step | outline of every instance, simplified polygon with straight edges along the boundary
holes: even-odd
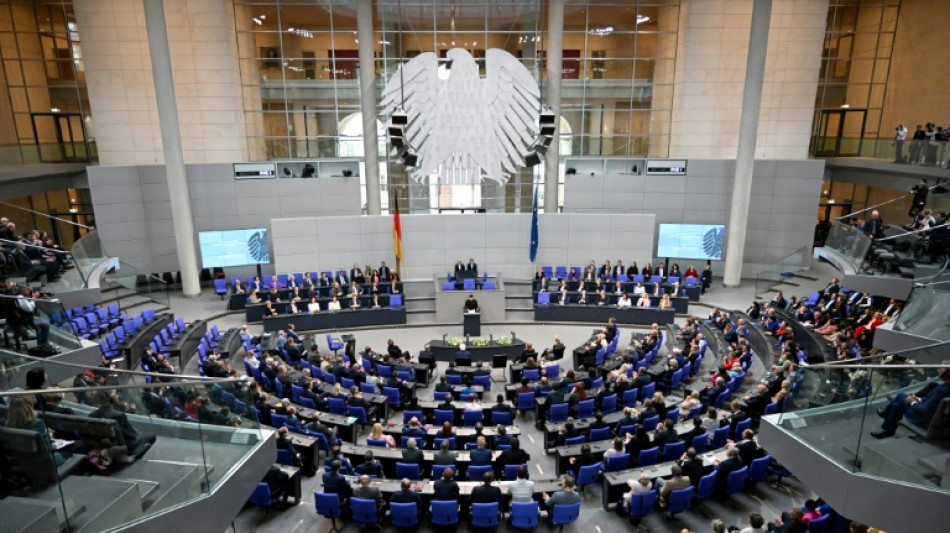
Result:
[[[143,507],[149,512],[156,512],[195,498],[201,495],[201,469],[199,465],[174,463],[158,460],[142,459],[112,477],[132,481],[140,484],[140,491],[143,482],[156,484],[147,495],[143,496]]]
[[[142,515],[142,505],[136,483],[109,477],[70,476],[63,479],[58,486],[54,486],[36,494],[36,499],[59,504],[65,501],[68,508],[83,508],[83,512],[77,513],[69,522],[71,532],[88,532],[108,530],[138,518]]]
[[[10,496],[0,501],[0,516],[3,516],[3,531],[14,533],[47,533],[55,531],[65,531],[68,525],[62,514],[62,506],[59,502],[55,502],[30,498]],[[71,506],[67,517],[71,520],[84,509]]]

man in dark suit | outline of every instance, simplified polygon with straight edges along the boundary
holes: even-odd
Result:
[[[352,488],[344,476],[340,473],[341,465],[341,461],[335,460],[330,463],[331,471],[323,474],[323,493],[337,494],[342,502],[346,500],[352,493]]]
[[[307,354],[307,350],[301,350],[295,341],[294,337],[288,337],[286,344],[284,345],[284,349],[292,362],[296,363],[300,361],[301,359],[305,359]]]
[[[706,430],[702,425],[702,419],[699,415],[692,418],[693,428],[684,434],[680,435],[680,439],[685,441],[687,446],[691,446],[693,439],[698,436],[706,434]]]
[[[730,406],[731,414],[728,418],[727,421],[730,428],[729,434],[736,438],[735,433],[737,424],[749,418],[749,415],[743,409],[743,405],[737,400],[733,400]]]
[[[716,463],[715,469],[717,473],[715,491],[718,496],[722,497],[726,496],[726,491],[729,474],[742,468],[743,464],[739,457],[739,450],[733,447],[728,449],[727,454],[727,459]]]
[[[938,406],[944,398],[950,397],[950,369],[941,369],[939,376],[941,381],[940,385],[929,384],[918,394],[910,394],[900,393],[884,408],[879,408],[877,412],[884,420],[881,431],[871,432],[875,438],[883,438],[893,436],[901,419],[906,416],[911,423],[923,428],[927,428],[937,412]]]
[[[698,486],[700,480],[705,473],[705,467],[702,458],[698,456],[697,451],[691,447],[684,453],[684,455],[678,462],[682,469],[684,475],[689,476],[692,486]]]
[[[352,491],[352,497],[356,498],[372,500],[376,502],[377,510],[381,510],[385,504],[379,487],[375,486],[371,484],[371,478],[367,475],[362,475],[359,479],[359,486]]]
[[[468,263],[466,266],[466,270],[470,275],[474,276],[476,275],[478,271],[477,264],[475,263],[473,258],[470,258]]]
[[[119,403],[119,398],[113,390],[112,392],[98,392],[97,399],[100,407],[91,413],[89,417],[111,419],[116,421],[121,432],[128,450],[128,454],[139,460],[156,441],[156,435],[140,435],[130,423],[125,413],[117,407]]]
[[[407,443],[407,448],[401,451],[403,463],[415,464],[422,465],[424,457],[423,452],[419,449],[415,438],[410,438]]]
[[[525,451],[520,449],[520,443],[517,437],[512,437],[510,441],[510,447],[502,452],[495,461],[495,469],[500,472],[503,471],[505,465],[516,465],[524,464],[530,461],[530,455]]]
[[[417,519],[421,519],[424,511],[420,503],[420,495],[416,492],[412,490],[412,481],[407,478],[403,478],[401,481],[401,490],[393,493],[390,499],[390,504],[398,504],[415,503],[417,510]]]
[[[438,501],[458,500],[460,491],[458,483],[453,479],[455,474],[454,469],[450,468],[443,469],[442,478],[434,482],[433,487],[433,500]]]
[[[470,450],[470,461],[472,465],[490,465],[492,460],[492,452],[486,446],[486,440],[484,436],[479,436],[476,441],[477,445],[476,449]]]
[[[389,281],[391,277],[391,273],[390,268],[386,265],[385,261],[382,261],[378,270],[378,274],[381,281]]]
[[[751,466],[752,461],[758,457],[758,444],[753,440],[754,432],[750,429],[746,429],[741,436],[742,440],[736,443],[736,448],[739,452],[739,457],[744,466]]]
[[[502,493],[500,488],[492,485],[495,476],[490,472],[486,472],[483,477],[483,485],[474,487],[471,492],[470,500],[471,504],[484,503],[498,503],[500,507],[502,500]]]
[[[382,465],[379,460],[375,459],[373,452],[369,450],[364,454],[364,462],[355,468],[355,473],[362,475],[373,476],[380,478],[384,477]]]
[[[617,333],[616,319],[614,317],[610,317],[604,329],[605,337],[609,344],[612,340],[616,337]]]
[[[361,284],[365,282],[365,278],[361,269],[358,264],[354,264],[352,270],[351,268],[349,272],[349,276],[350,280],[358,284]]]
[[[466,266],[459,257],[454,267],[454,274],[457,281],[466,270]]]
[[[662,454],[666,444],[676,442],[680,440],[678,435],[674,428],[673,420],[666,419],[657,430],[654,436],[652,444],[659,447],[659,452]]]
[[[332,281],[336,283],[339,283],[340,287],[346,286],[349,284],[349,280],[346,275],[345,271],[338,271],[333,278]]]

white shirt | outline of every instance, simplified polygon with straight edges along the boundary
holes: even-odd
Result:
[[[637,307],[642,307],[647,308],[651,306],[651,302],[649,298],[640,298],[637,302]]]
[[[319,312],[321,308],[319,302],[308,303],[308,312],[312,314]],[[339,305],[336,306],[339,308]]]
[[[618,301],[618,305],[617,303],[618,308],[625,308],[632,307],[632,302],[629,297],[625,298],[620,298]]]
[[[336,311],[341,310],[341,306],[339,301],[330,301],[328,305],[328,310],[332,311]]]
[[[633,293],[639,295],[639,294],[643,294],[645,291],[645,287],[641,286],[643,285],[639,285],[635,287],[634,288]]]
[[[904,141],[908,132],[907,128],[901,125],[896,128],[895,133],[895,140]]]

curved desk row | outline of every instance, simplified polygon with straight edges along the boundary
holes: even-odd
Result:
[[[536,322],[569,322],[606,323],[609,318],[614,317],[618,324],[639,325],[649,325],[656,323],[662,325],[674,323],[676,310],[662,310],[655,308],[640,308],[634,307],[621,309],[614,306],[562,305],[553,304],[548,306],[536,305],[534,309],[534,318]]]
[[[435,361],[457,361],[465,366],[465,362],[492,362],[494,355],[505,355],[509,361],[518,359],[525,348],[525,342],[517,338],[510,344],[504,346],[493,341],[484,346],[478,346],[466,345],[466,352],[460,352],[459,347],[450,345],[440,340],[430,340],[430,350]]]
[[[320,330],[342,329],[352,327],[406,324],[406,311],[404,307],[396,308],[349,310],[330,312],[326,311],[314,314],[295,314],[287,313],[266,317],[259,316],[257,320],[263,320],[264,332],[275,332],[286,328],[293,323],[297,332]],[[253,322],[252,313],[252,308],[257,307],[261,316],[263,311],[263,305],[247,307],[247,322]],[[281,314],[281,309],[276,307]]]
[[[229,298],[228,310],[240,310],[246,307],[250,291],[239,293],[231,293]],[[309,299],[311,295],[315,292],[318,298],[327,299],[330,297],[331,286],[318,286],[313,290],[300,287],[299,293],[301,297]],[[391,293],[391,283],[381,284],[378,285],[381,300]],[[291,300],[292,289],[285,288],[277,290],[277,296],[282,300]],[[270,290],[261,290],[257,293],[262,300],[270,299],[271,295]],[[363,284],[358,286],[363,289],[364,294],[368,294],[373,284]],[[395,289],[402,293],[402,282],[398,282]],[[349,287],[347,284],[344,289]]]

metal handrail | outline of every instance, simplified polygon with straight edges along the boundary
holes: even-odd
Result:
[[[942,228],[950,227],[950,223],[945,223],[941,225],[921,229],[917,230],[911,230],[904,233],[894,235],[877,239],[875,239],[875,242],[880,242],[889,240],[894,239],[905,236],[918,234],[920,233],[932,231],[937,229]]]
[[[9,244],[16,246],[20,246],[21,245],[25,247],[35,248],[41,250],[57,253],[67,254],[70,253],[69,251],[62,249],[44,247],[21,241],[14,241],[0,238],[0,243],[4,243]]]
[[[245,383],[248,378],[201,378],[201,376],[194,377],[199,380],[193,381],[157,382],[137,384],[126,384],[83,387],[61,387],[42,389],[21,389],[0,391],[0,397],[5,397],[29,395],[46,392],[67,393],[88,393],[102,390],[160,388],[175,386],[187,387],[188,386],[205,385],[209,383]],[[147,373],[147,375],[159,377],[167,377],[167,374]]]
[[[914,195],[913,193],[907,193],[897,198],[874,205],[858,211],[849,213],[836,218],[836,221],[852,217],[855,215],[862,213],[866,211],[875,209],[879,207],[893,203],[900,200],[905,199]],[[928,193],[939,187],[943,187],[945,185],[939,183],[932,186],[928,187]]]
[[[69,224],[87,229],[96,229],[93,227],[78,223],[67,219],[54,216],[27,208],[0,201],[0,205],[13,208],[24,211]]]
[[[72,367],[79,369],[83,371],[90,370],[108,371],[108,373],[126,374],[134,376],[147,377],[159,377],[167,379],[169,374],[156,373],[133,370],[93,367],[72,362],[46,358],[40,358],[7,350],[6,353],[13,353],[17,359],[25,360],[22,366],[32,363],[45,363],[57,366]],[[187,377],[194,380],[211,382],[216,381],[236,381],[229,378],[215,378],[196,375]],[[7,370],[10,370],[20,365],[7,366]],[[0,353],[5,352],[1,348]]]

